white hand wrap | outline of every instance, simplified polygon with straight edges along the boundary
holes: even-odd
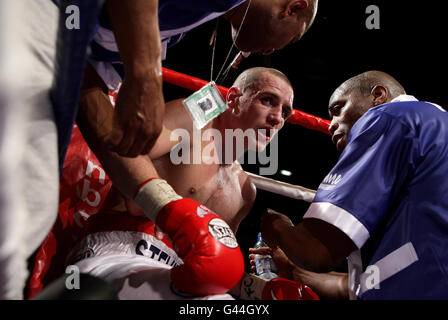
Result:
[[[163,207],[172,201],[182,199],[166,181],[162,179],[153,179],[148,182],[141,187],[136,196],[134,200],[137,205],[142,209],[145,214],[151,221],[156,222],[156,219],[159,212]]]
[[[240,298],[246,300],[262,300],[262,293],[264,288],[269,280],[265,279],[253,274],[249,274],[245,273],[241,281]]]

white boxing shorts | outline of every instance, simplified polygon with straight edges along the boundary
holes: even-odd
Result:
[[[125,214],[110,213],[108,214],[100,213],[91,217],[87,221],[92,223],[87,226],[88,233],[77,245],[69,256],[68,263],[78,266],[80,272],[101,278],[110,284],[115,291],[119,299],[146,300],[177,300],[182,299],[193,300],[233,300],[232,295],[226,294],[197,297],[190,296],[177,291],[173,286],[170,276],[172,267],[182,264],[182,260],[177,255],[167,239],[159,240],[154,235],[154,224],[146,218],[136,217]]]

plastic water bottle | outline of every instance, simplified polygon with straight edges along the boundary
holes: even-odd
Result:
[[[266,279],[272,279],[278,277],[277,273],[277,269],[275,265],[271,256],[269,255],[263,255],[255,254],[254,259],[256,271],[256,275],[257,275]],[[254,248],[266,247],[267,246],[263,240],[261,233],[258,233],[257,240],[254,246]]]

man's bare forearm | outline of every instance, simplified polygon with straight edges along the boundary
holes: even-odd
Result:
[[[302,223],[296,226],[291,225],[290,223],[282,220],[277,220],[270,226],[271,234],[268,238],[266,233],[262,233],[266,242],[272,247],[280,247],[291,261],[296,265],[304,269],[316,272],[328,272],[332,270],[338,265],[333,260],[327,248],[322,243],[319,238],[315,237]],[[275,241],[275,243],[268,243],[271,239]]]
[[[161,132],[165,106],[162,89],[161,46],[158,18],[158,1],[152,0],[134,0],[130,1],[116,0],[108,0],[107,5],[113,30],[125,71],[124,78],[116,100],[115,107],[113,129],[107,139],[110,149],[123,156],[132,157],[146,154],[150,152]]]
[[[107,0],[107,6],[116,41],[119,48],[121,58],[124,64],[126,78],[134,78],[139,81],[146,81],[153,76],[161,81],[161,45],[158,18],[158,0],[134,0],[130,1],[116,0]]]
[[[268,245],[273,248],[277,247],[281,248],[290,260],[299,267],[315,272],[320,273],[330,272],[340,265],[348,255],[356,249],[356,246],[348,236],[336,227],[322,220],[311,218],[303,219],[302,222],[295,226],[288,217],[272,210],[267,210],[262,219],[262,229],[263,237]]]
[[[107,95],[107,88],[91,66],[87,65],[85,72],[83,87],[81,93],[77,122],[78,126],[86,141],[101,163],[108,175],[112,180],[116,187],[127,197],[132,198],[138,187],[149,178],[158,176],[152,162],[147,155],[139,156],[135,158],[129,158],[120,156],[116,153],[109,150],[104,142],[104,138],[110,131],[112,127],[113,108]]]
[[[319,239],[314,236],[310,231],[305,228],[302,223],[294,227],[286,228],[280,234],[279,241],[280,247],[295,264],[305,269],[317,272],[328,272],[338,265],[332,258],[328,250]]]
[[[349,300],[348,285],[348,275],[345,273],[338,273],[334,272],[326,273],[318,273],[312,272],[299,268],[295,268],[293,271],[293,280],[300,282],[309,286],[312,290],[316,292],[321,299],[328,300]]]

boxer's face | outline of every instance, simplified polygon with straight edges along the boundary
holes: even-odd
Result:
[[[345,148],[350,131],[355,122],[369,109],[374,106],[368,96],[363,96],[356,90],[348,90],[343,85],[335,90],[329,101],[329,113],[331,120],[331,122],[329,130],[332,135],[332,142],[336,145],[336,149],[340,152]]]
[[[289,84],[282,79],[274,75],[267,73],[263,73],[258,80],[253,85],[245,90],[239,100],[239,126],[242,130],[255,129],[257,134],[257,141],[258,151],[263,150],[275,135],[283,126],[287,118],[292,114],[293,90]]]

